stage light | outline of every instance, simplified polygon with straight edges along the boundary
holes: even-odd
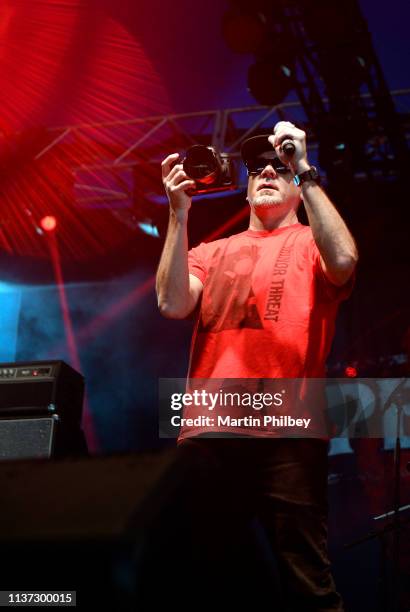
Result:
[[[158,228],[153,223],[149,221],[144,221],[146,222],[138,222],[138,226],[141,230],[144,233],[150,236],[157,238],[161,237],[160,236]]]
[[[357,377],[358,373],[356,367],[352,366],[347,366],[345,369],[345,376],[352,378]]]
[[[57,221],[55,217],[51,215],[50,215],[43,217],[40,222],[40,225],[43,230],[47,232],[52,232],[56,229],[57,223]]]
[[[260,104],[271,106],[282,103],[294,85],[292,76],[293,74],[293,65],[289,62],[278,62],[271,60],[260,60],[250,66],[248,73],[248,89],[253,96]]]
[[[356,94],[365,83],[369,72],[367,64],[364,58],[356,52],[356,50],[347,46],[340,46],[330,49],[326,48],[320,51],[320,65],[328,95],[345,98],[350,96]]]

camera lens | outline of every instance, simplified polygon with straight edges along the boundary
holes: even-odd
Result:
[[[186,173],[190,178],[200,183],[208,185],[217,181],[220,173],[220,166],[214,151],[210,148],[203,145],[194,145],[187,150],[186,158],[183,162],[183,166]]]

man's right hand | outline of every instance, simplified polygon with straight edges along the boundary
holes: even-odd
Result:
[[[173,153],[164,159],[161,164],[162,170],[162,178],[165,190],[172,210],[177,214],[185,211],[187,212],[191,206],[192,198],[187,191],[196,187],[195,181],[191,180],[185,172],[182,164],[174,164],[179,157],[179,153]]]

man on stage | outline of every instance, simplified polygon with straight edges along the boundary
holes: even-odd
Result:
[[[242,144],[241,154],[248,171],[247,199],[250,207],[249,227],[246,231],[188,250],[187,224],[191,198],[189,194],[196,184],[185,173],[176,153],[169,156],[162,163],[163,183],[170,202],[169,227],[157,275],[158,304],[162,315],[171,318],[185,318],[200,304],[191,347],[189,379],[324,378],[326,358],[333,338],[335,320],[339,303],[349,295],[358,258],[355,242],[344,221],[319,184],[317,170],[308,163],[305,132],[288,122],[278,122],[272,135],[250,138]],[[223,438],[229,431],[221,425],[217,439],[203,436],[210,432],[202,427],[183,427],[179,441],[213,457],[229,475],[230,492],[241,497],[241,512],[258,515],[276,555],[287,610],[302,612],[343,611],[343,604],[332,579],[327,552],[327,441],[308,438],[289,439],[265,432],[236,429],[237,438]],[[310,226],[298,223],[297,210],[303,200]]]

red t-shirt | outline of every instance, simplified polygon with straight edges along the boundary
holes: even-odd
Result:
[[[334,286],[325,276],[320,263],[320,255],[309,227],[297,224],[269,231],[248,230],[207,244],[203,243],[189,251],[189,272],[200,279],[204,286],[192,340],[188,378],[320,378],[324,377],[325,361],[331,345],[339,302],[350,294],[353,278],[343,287]],[[183,427],[179,439],[205,432],[203,427]],[[185,417],[195,416],[195,409],[185,408]]]

